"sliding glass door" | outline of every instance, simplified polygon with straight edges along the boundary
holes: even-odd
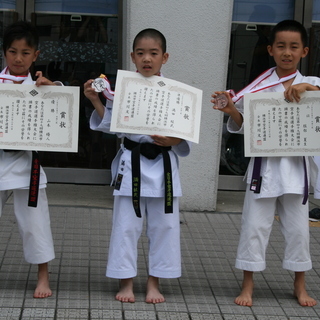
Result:
[[[232,30],[231,35],[230,44],[228,78],[226,88],[232,89],[236,92],[248,84],[257,77],[260,73],[274,65],[274,61],[269,55],[267,51],[269,36],[272,27],[280,21],[287,19],[294,19],[303,23],[306,27],[310,35],[310,53],[308,57],[301,65],[301,70],[303,74],[320,76],[320,52],[319,48],[320,40],[320,0],[272,0],[267,2],[259,0],[235,0],[234,4]],[[227,116],[225,116],[222,139],[219,179],[219,189],[230,190],[245,190],[245,182],[243,178],[246,171],[249,159],[244,157],[244,144],[242,135],[230,134],[226,129]]]
[[[97,0],[93,1],[57,0],[53,1],[47,0],[29,0],[25,1],[4,1],[0,10],[0,37],[2,36],[4,27],[16,20],[28,20],[37,26],[40,37],[40,54],[33,71],[41,70],[45,76],[52,80],[60,80],[67,86],[80,86],[80,95],[79,140],[77,153],[53,152],[40,152],[41,161],[50,182],[108,184],[110,180],[110,170],[111,162],[118,148],[118,141],[116,136],[90,130],[89,125],[89,120],[93,107],[83,94],[83,85],[88,79],[97,77],[101,74],[107,75],[113,86],[119,65],[121,48],[119,48],[120,33],[118,28],[120,6],[117,0]],[[6,62],[1,55],[3,67]]]

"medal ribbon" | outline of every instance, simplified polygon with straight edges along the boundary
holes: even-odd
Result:
[[[114,96],[115,92],[111,89],[111,86],[109,81],[107,77],[105,75],[103,78],[106,82],[106,86],[107,86],[105,90],[102,93],[106,99],[113,101],[114,100]],[[160,76],[162,76],[161,72],[159,75]],[[137,70],[136,72],[138,72]]]
[[[106,99],[113,101],[114,99],[114,92],[111,88],[110,82],[109,81],[107,77],[106,76],[102,78],[106,81],[106,88],[102,93]]]
[[[0,77],[1,80],[9,80],[17,82],[19,82],[23,81],[29,77],[25,76],[15,76],[7,74],[1,74]]]
[[[242,98],[245,93],[251,93],[258,92],[277,85],[293,78],[297,75],[298,71],[296,71],[284,77],[280,78],[276,81],[270,83],[257,89],[253,89],[264,80],[268,78],[276,68],[276,66],[265,71],[252,82],[251,83],[236,94],[235,94],[233,90],[228,91],[230,92],[233,102],[236,102]]]
[[[26,80],[28,77],[28,75],[24,76],[16,76],[5,73],[8,72],[8,68],[6,68],[4,73],[1,73],[0,76],[0,80],[8,80],[12,81],[19,82]]]

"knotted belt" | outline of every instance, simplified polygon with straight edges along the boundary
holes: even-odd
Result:
[[[140,154],[144,156],[149,159],[154,159],[161,153],[163,157],[164,172],[165,192],[165,213],[173,213],[173,201],[172,178],[172,173],[170,156],[168,152],[172,147],[163,147],[150,143],[138,143],[126,138],[124,140],[124,147],[129,150],[131,150],[132,179],[132,196],[133,206],[137,217],[141,218],[140,203],[141,174],[140,171]]]
[[[261,168],[262,158],[260,157],[255,157],[251,183],[250,186],[250,190],[254,192],[255,193],[260,193],[262,178],[260,174]],[[307,170],[306,161],[305,157],[303,157],[304,177],[304,195],[302,204],[305,205],[307,201],[308,197],[309,190],[308,189],[308,183]]]

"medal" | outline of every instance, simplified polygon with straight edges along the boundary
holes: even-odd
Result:
[[[108,83],[106,79],[105,80],[105,75],[101,74],[100,76],[93,81],[91,85],[95,90],[97,92],[102,92],[108,87]]]
[[[105,75],[103,74],[102,74],[92,82],[91,87],[94,88],[95,92],[102,92],[106,99],[113,101],[114,97],[114,92],[111,88],[109,81]]]
[[[228,102],[228,100],[225,94],[218,94],[215,99],[215,105],[218,109],[222,109],[227,106]]]

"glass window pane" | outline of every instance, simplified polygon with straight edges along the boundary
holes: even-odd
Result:
[[[243,22],[260,23],[276,23],[282,20],[288,19],[292,19],[294,12],[294,0],[269,0],[266,4],[266,0],[234,0],[233,18],[233,22],[237,22],[239,23]]]
[[[264,0],[234,0],[233,19],[230,47],[227,89],[234,89],[236,92],[244,87],[264,71],[274,65],[274,61],[269,55],[267,50],[268,40],[272,26],[282,20],[294,18],[294,8],[295,0],[270,0],[267,2]],[[220,174],[227,175],[244,175],[248,164],[249,158],[244,157],[244,144],[242,135],[232,134],[227,131],[226,126],[227,116],[225,116],[222,138],[220,166]]]
[[[320,0],[314,0],[313,3],[312,27],[310,31],[310,35],[309,46],[310,47],[309,54],[309,58],[308,75],[316,76],[320,77],[320,21]]]
[[[107,75],[113,87],[114,85],[118,64],[118,32],[117,27],[119,18],[112,16],[79,16],[83,19],[75,21],[71,15],[65,15],[38,13],[34,16],[40,37],[40,54],[35,65],[35,70],[41,70],[46,77],[52,80],[60,80],[66,85],[80,87],[79,141],[78,139],[78,153],[40,152],[41,162],[44,167],[62,167],[100,169],[110,169],[111,163],[117,149],[117,136],[91,130],[89,124],[90,115],[94,109],[92,103],[83,95],[83,84],[89,79],[98,77],[102,73]]]
[[[309,58],[308,75],[312,76],[316,76],[319,77],[320,75],[320,24],[318,23],[313,23],[312,27],[310,31],[310,39],[309,44],[310,42],[309,49]]]
[[[269,55],[267,48],[269,41],[269,37],[272,26],[265,24],[254,25],[238,24],[234,23],[232,26],[228,74],[227,89],[233,89],[237,92],[248,84],[264,71],[273,66],[274,66],[274,61]],[[226,128],[226,123],[229,116],[224,116],[220,163],[220,174],[227,175],[244,175],[246,171],[249,160],[249,158],[244,157],[244,146],[243,135],[229,133]]]
[[[320,20],[320,0],[314,0],[313,3],[313,10],[312,21],[314,22],[318,22],[319,24]]]
[[[71,14],[76,13],[90,14],[109,15],[116,15],[118,12],[118,0],[88,0],[84,1],[74,0],[35,0],[35,12],[48,12],[52,13],[56,12],[63,13],[69,13]]]
[[[15,10],[16,6],[16,1],[14,0],[4,0],[0,2],[0,9],[8,9]]]

